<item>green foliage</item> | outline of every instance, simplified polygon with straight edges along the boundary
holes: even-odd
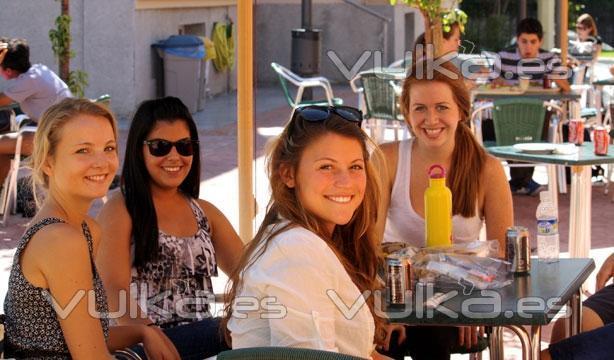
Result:
[[[70,31],[71,17],[66,15],[61,15],[56,18],[55,25],[56,23],[56,29],[49,30],[49,38],[51,42],[53,51],[57,58],[67,55],[72,58],[74,55],[68,46],[67,46],[71,38]]]
[[[579,1],[573,1],[569,0],[568,15],[568,25],[569,29],[574,29],[575,27],[577,18],[583,13],[586,6],[585,4],[579,3]]]
[[[69,78],[67,84],[73,94],[74,95],[79,98],[83,98],[85,89],[88,85],[88,74],[82,70],[70,71]]]
[[[400,0],[404,3],[409,6],[419,8],[423,12],[428,14],[430,18],[434,18],[441,15],[442,10],[441,7],[441,0]],[[397,1],[395,0],[390,0],[391,5],[395,5]]]
[[[468,20],[467,14],[463,11],[459,9],[454,9],[443,15],[442,22],[444,32],[447,33],[451,31],[451,26],[455,23],[457,23],[459,27],[461,33],[465,33],[465,26]]]
[[[71,18],[68,14],[64,14],[57,17],[55,21],[56,28],[49,30],[49,37],[54,55],[59,62],[66,61],[75,56],[75,52],[70,49],[71,35],[70,30]],[[75,71],[70,71],[67,79],[64,79],[72,93],[79,98],[83,97],[85,89],[88,85],[88,74],[80,69]]]
[[[506,15],[492,15],[486,18],[482,18],[472,19],[471,26],[467,27],[467,31],[464,37],[466,40],[476,45],[476,51],[485,50],[497,52],[508,46],[514,31],[512,20]]]

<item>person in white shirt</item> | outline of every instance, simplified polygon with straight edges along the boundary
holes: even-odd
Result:
[[[331,351],[366,358],[388,358],[374,351],[376,344],[387,348],[391,332],[402,327],[385,325],[383,319],[374,316],[374,300],[370,292],[381,287],[377,280],[378,244],[374,228],[380,194],[378,180],[374,173],[367,145],[368,137],[360,128],[362,114],[355,108],[309,106],[297,109],[281,135],[272,145],[268,160],[268,166],[272,195],[265,218],[253,241],[248,244],[238,266],[230,276],[231,284],[226,312],[227,338],[232,344],[232,349],[265,346],[297,347]],[[402,332],[399,337],[402,341],[406,337]]]
[[[9,105],[17,102],[30,122],[37,123],[45,111],[51,106],[58,103],[63,99],[72,97],[72,94],[65,82],[46,66],[41,64],[30,64],[29,47],[25,39],[11,39],[5,42],[0,38],[0,76],[6,80],[6,86],[0,94],[0,107]],[[11,159],[15,152],[17,133],[0,134],[0,184],[2,184],[9,170]],[[27,132],[23,134],[21,153],[25,155],[31,155],[34,134]]]

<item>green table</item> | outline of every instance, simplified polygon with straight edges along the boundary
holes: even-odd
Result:
[[[579,149],[578,153],[570,155],[538,154],[531,154],[518,151],[511,146],[498,146],[486,148],[489,153],[497,157],[504,159],[523,161],[533,163],[544,163],[549,164],[571,166],[571,170],[570,212],[569,247],[571,257],[588,257],[591,244],[591,165],[614,163],[614,147],[610,147],[607,156],[595,156],[593,143],[585,142]]]
[[[561,309],[563,305],[568,304],[571,310],[571,316],[568,321],[571,336],[580,331],[581,313],[580,288],[595,267],[593,259],[562,259],[554,263],[545,263],[533,257],[530,274],[526,276],[513,276],[513,283],[503,288],[494,290],[474,290],[469,294],[463,294],[463,289],[446,292],[446,300],[433,310],[428,310],[423,306],[424,300],[432,295],[433,290],[416,291],[414,300],[404,308],[398,309],[388,308],[386,312],[392,322],[398,322],[416,325],[480,325],[494,327],[490,339],[491,359],[503,359],[501,327],[509,328],[520,337],[523,348],[523,358],[528,359],[539,359],[541,326],[549,324],[552,319]],[[522,325],[531,326],[530,334]]]

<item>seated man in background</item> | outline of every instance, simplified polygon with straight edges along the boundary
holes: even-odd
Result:
[[[47,108],[72,95],[67,85],[51,70],[47,66],[40,64],[31,65],[29,57],[29,47],[26,41],[22,39],[11,39],[6,42],[0,39],[0,75],[7,81],[4,90],[0,94],[0,107],[9,105],[16,102],[30,121],[36,123]],[[0,134],[0,185],[4,182],[9,170],[11,158],[15,152],[17,133]],[[31,153],[33,137],[33,133],[24,133],[21,152],[27,156]]]
[[[516,33],[516,45],[499,52],[500,62],[500,68],[495,68],[501,75],[492,82],[494,86],[516,84],[520,76],[525,76],[536,82],[541,86],[545,77],[550,79],[563,91],[570,91],[567,70],[563,65],[559,57],[554,53],[541,49],[543,41],[543,31],[541,23],[535,18],[525,18],[518,23]],[[541,186],[532,179],[535,167],[510,167],[510,174],[511,180],[509,181],[512,192],[517,194],[536,195],[542,190]],[[483,134],[485,140],[494,140],[494,130],[491,122],[484,121]],[[549,113],[544,122],[544,134],[547,135],[549,127]]]

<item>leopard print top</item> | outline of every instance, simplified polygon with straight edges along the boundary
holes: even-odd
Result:
[[[48,290],[34,286],[24,277],[20,264],[20,256],[30,240],[37,232],[45,226],[52,224],[66,222],[58,218],[45,218],[32,226],[25,232],[16,250],[10,274],[7,294],[4,305],[6,333],[6,354],[8,358],[66,359],[71,357],[53,305],[53,299]],[[88,245],[91,267],[93,275],[93,289],[95,297],[95,308],[99,315],[105,339],[108,339],[108,311],[106,295],[100,278],[93,260],[93,244],[91,234],[88,226],[85,221],[81,225],[83,233]]]
[[[209,221],[195,199],[190,199],[189,203],[198,224],[198,229],[195,235],[187,237],[178,237],[159,231],[159,258],[155,261],[150,261],[143,269],[132,268],[132,287],[131,292],[151,320],[161,327],[166,328],[172,327],[211,317],[210,306],[214,298],[211,277],[217,275],[217,266]]]

